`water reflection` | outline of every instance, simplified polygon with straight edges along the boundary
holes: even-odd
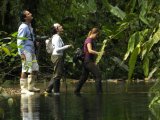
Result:
[[[53,106],[52,110],[53,108],[53,116],[54,114],[53,118],[54,116],[54,120],[62,120],[62,115],[60,105],[60,97],[61,96],[57,95],[55,96],[54,97]]]
[[[87,85],[86,83],[86,88],[82,89],[86,92],[82,92],[81,96],[77,96],[73,93],[72,89],[66,93],[64,92],[58,96],[53,95],[49,96],[44,96],[36,94],[31,96],[23,95],[22,95],[20,100],[21,106],[21,119],[19,116],[19,105],[18,107],[14,106],[12,108],[12,113],[10,108],[5,107],[4,111],[10,111],[5,113],[8,118],[5,119],[11,118],[16,115],[17,120],[31,120],[159,120],[160,118],[160,106],[157,106],[149,111],[148,106],[149,102],[148,95],[147,90],[148,92],[148,86],[143,84],[135,84],[130,87],[128,92],[123,92],[125,85],[123,88],[123,84],[109,84],[105,90],[104,88],[104,93],[99,95],[95,94],[94,89],[91,84]],[[16,109],[16,114],[14,110],[14,109]]]
[[[21,112],[22,120],[40,120],[39,117],[39,96],[38,94],[32,95],[22,94],[21,97]]]
[[[150,109],[150,110],[155,118],[157,119],[155,120],[160,120],[160,104],[158,102],[157,104],[153,104]]]
[[[103,98],[102,100],[103,96],[101,95],[92,94],[88,94],[86,95],[76,96],[68,95],[66,98],[67,103],[66,103],[65,107],[66,113],[64,116],[65,116],[65,120],[72,120],[70,119],[77,120],[104,120],[102,119],[103,117]],[[73,100],[70,100],[71,99]]]
[[[55,95],[51,96],[45,97],[45,100],[43,104],[44,106],[43,105],[44,110],[43,108],[43,113],[46,115],[44,116],[45,115],[41,116],[42,119],[47,120],[63,120],[63,116],[62,111],[63,113],[62,109],[63,111],[62,107],[64,107],[60,104],[63,104],[61,100],[59,95]]]

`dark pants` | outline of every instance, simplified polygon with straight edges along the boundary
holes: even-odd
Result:
[[[102,91],[101,75],[99,68],[96,64],[92,62],[87,62],[89,63],[84,63],[83,70],[82,69],[82,74],[78,83],[75,90],[75,93],[79,93],[83,85],[87,79],[89,74],[90,71],[93,75],[94,75],[96,84],[96,89],[97,93],[101,93]]]
[[[51,79],[47,88],[47,92],[52,92],[52,90],[53,88],[55,93],[60,91],[60,79],[62,78],[63,72],[64,61],[63,60],[63,56],[51,56],[51,60],[53,64],[54,69],[53,76]]]

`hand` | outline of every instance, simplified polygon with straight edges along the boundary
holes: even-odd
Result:
[[[21,54],[21,60],[24,61],[26,60],[26,56],[23,54]]]
[[[41,43],[36,41],[36,46],[38,47],[40,44]]]
[[[102,54],[104,56],[106,53],[104,50]]]
[[[71,48],[75,48],[74,47],[71,43]]]
[[[99,55],[102,53],[100,52],[95,53],[98,55]]]
[[[68,45],[68,48],[72,47],[73,49],[73,45]]]

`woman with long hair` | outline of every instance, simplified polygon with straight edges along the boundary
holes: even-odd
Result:
[[[80,93],[80,91],[83,85],[87,79],[90,72],[94,75],[96,84],[96,89],[97,93],[102,93],[102,92],[101,75],[99,67],[97,66],[95,62],[95,57],[101,52],[97,52],[95,49],[94,41],[95,41],[98,36],[99,32],[99,29],[97,28],[92,28],[89,32],[88,36],[85,41],[83,46],[83,50],[85,55],[84,59],[83,66],[82,74],[79,81],[78,80],[78,84],[77,84],[74,92],[77,94],[78,93]]]

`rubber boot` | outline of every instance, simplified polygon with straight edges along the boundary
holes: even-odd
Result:
[[[22,79],[21,77],[20,82],[21,94],[25,94],[32,95],[34,94],[34,92],[30,92],[28,89],[27,79]]]
[[[40,89],[39,88],[35,88],[35,83],[36,75],[28,75],[28,90],[32,92],[40,92]]]

